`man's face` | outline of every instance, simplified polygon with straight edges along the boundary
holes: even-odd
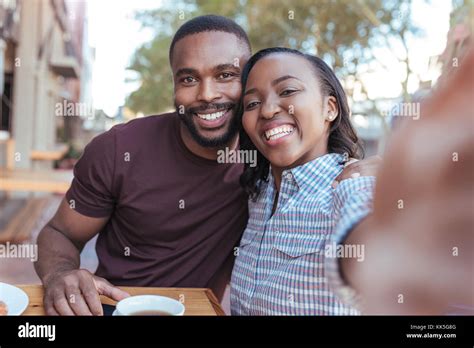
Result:
[[[171,63],[174,81],[175,103],[180,118],[186,126],[195,141],[200,145],[206,147],[218,147],[229,143],[238,132],[238,122],[235,112],[241,96],[241,84],[240,80],[241,70],[249,58],[250,54],[249,48],[234,34],[223,32],[212,31],[189,35],[178,41],[174,47],[173,56]]]

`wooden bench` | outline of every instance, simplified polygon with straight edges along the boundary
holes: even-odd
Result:
[[[30,239],[33,231],[50,201],[50,198],[46,197],[40,198],[18,199],[8,199],[0,201],[0,206],[2,210],[0,217],[0,243],[10,242],[13,243],[20,243]],[[7,205],[8,205],[13,209],[8,209]]]
[[[42,150],[36,149],[37,150],[32,150],[30,154],[30,158],[33,160],[40,161],[48,161],[59,160],[63,158],[65,154],[69,151],[69,146],[66,144],[56,144],[51,148],[46,150]]]
[[[18,169],[14,167],[14,139],[1,140],[6,146],[6,168],[0,168],[0,191],[6,191],[6,199],[0,201],[0,243],[9,242],[16,243],[24,241],[30,238],[32,232],[41,216],[51,199],[47,197],[36,198],[32,196],[22,200],[14,199],[9,198],[9,192],[14,191],[39,192],[47,192],[63,194],[69,189],[73,176],[73,170],[52,170]],[[54,160],[62,158],[68,147],[60,146],[52,151],[32,151],[31,156],[32,160]]]
[[[72,180],[73,176],[72,170],[54,170],[18,169],[14,167],[14,153],[15,143],[13,139],[8,139],[1,142],[6,142],[6,168],[0,168],[0,191],[21,191],[40,192],[65,193],[68,189]],[[57,145],[54,151],[32,151],[31,158],[35,160],[54,160],[62,158],[68,149],[67,145]]]
[[[0,191],[18,191],[41,192],[48,192],[64,194],[69,189],[73,176],[73,170],[48,170],[44,171],[25,169],[15,169],[11,170],[5,169],[0,169]]]

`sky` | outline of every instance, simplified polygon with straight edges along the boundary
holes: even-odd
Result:
[[[431,5],[424,0],[414,0],[412,11],[413,23],[423,29],[424,33],[424,37],[418,38],[409,43],[409,55],[412,68],[419,74],[422,79],[427,80],[431,79],[435,81],[439,75],[432,70],[427,70],[430,57],[441,54],[444,50],[449,29],[449,15],[451,11],[451,1],[445,0],[431,0]],[[396,97],[400,95],[401,91],[400,83],[396,83],[404,73],[403,67],[397,65],[392,55],[382,51],[378,55],[387,64],[393,61],[393,69],[390,71],[381,70],[376,73],[365,76],[364,82],[367,87],[370,99]],[[409,80],[408,89],[410,93],[416,92],[418,86],[413,80]]]
[[[132,18],[134,11],[159,7],[163,0],[94,0],[88,2],[89,44],[97,50],[93,70],[93,78],[92,89],[93,101],[95,109],[103,109],[108,115],[114,115],[118,107],[124,104],[126,96],[139,86],[135,83],[125,83],[126,78],[131,76],[126,69],[135,50],[142,44],[152,39],[153,33],[149,30],[140,30],[140,24]],[[442,53],[446,43],[446,36],[449,29],[449,14],[451,10],[451,0],[431,0],[431,5],[423,0],[415,0],[412,10],[415,24],[419,25],[425,32],[426,37],[422,38],[410,43],[409,50],[410,58],[418,74],[422,77],[436,79],[436,74],[427,70],[429,57]],[[398,96],[401,92],[399,82],[401,74],[401,70],[394,65],[393,69],[386,71],[381,70],[363,77],[371,98],[389,98]],[[376,54],[383,60],[390,62],[390,54],[382,50]],[[418,86],[413,83],[409,83],[409,91],[414,92]]]
[[[95,47],[95,61],[93,67],[92,90],[94,109],[102,109],[109,115],[114,115],[119,107],[124,104],[126,96],[137,88],[137,84],[128,83],[124,81],[131,75],[126,69],[136,48],[153,38],[153,33],[149,30],[141,30],[140,23],[133,19],[133,13],[137,10],[159,8],[161,0],[93,0],[88,2],[89,41],[90,47]]]

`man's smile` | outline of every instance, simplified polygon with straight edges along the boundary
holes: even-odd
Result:
[[[214,129],[219,128],[224,125],[227,120],[232,114],[233,107],[229,107],[222,110],[217,111],[213,110],[207,111],[201,111],[198,113],[193,113],[194,116],[196,116],[196,120],[200,127],[206,129]]]

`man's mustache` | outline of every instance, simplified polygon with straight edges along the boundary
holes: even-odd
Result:
[[[210,103],[204,104],[194,107],[192,107],[188,109],[188,113],[206,113],[217,112],[230,109],[235,108],[236,104],[231,102],[226,102],[228,103]]]

